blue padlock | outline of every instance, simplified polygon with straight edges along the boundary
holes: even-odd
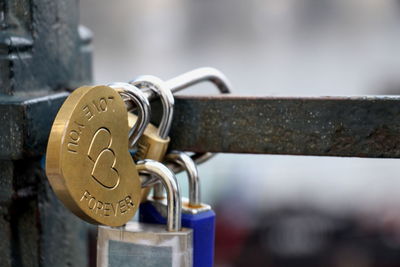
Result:
[[[211,267],[214,263],[215,224],[215,213],[209,205],[201,203],[200,198],[200,185],[197,167],[192,158],[183,152],[172,151],[165,158],[166,161],[177,163],[185,168],[189,178],[189,199],[182,199],[182,226],[193,229],[193,267]],[[148,200],[140,205],[139,221],[146,223],[151,223],[166,224],[167,206],[166,197],[160,197],[158,192],[157,195],[148,198]]]

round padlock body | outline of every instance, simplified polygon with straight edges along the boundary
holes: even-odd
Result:
[[[128,128],[127,112],[124,102],[115,90],[107,86],[79,87],[69,96],[61,108],[53,124],[47,148],[46,173],[53,188],[57,195],[70,210],[78,216],[91,223],[113,226],[123,225],[133,217],[139,205],[141,187],[138,172],[128,150]]]

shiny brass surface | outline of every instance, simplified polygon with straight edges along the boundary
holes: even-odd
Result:
[[[152,124],[150,122],[144,131],[143,135],[139,138],[138,143],[137,151],[135,155],[135,160],[146,159],[150,159],[158,161],[162,161],[166,153],[170,139],[169,137],[165,138],[161,138],[158,133],[158,128]],[[133,126],[136,122],[138,117],[132,113],[128,113],[128,121],[129,127]]]
[[[130,220],[137,210],[139,204],[141,187],[138,172],[134,163],[128,151],[128,124],[126,107],[120,95],[113,89],[107,86],[87,86],[76,89],[66,100],[59,111],[53,124],[48,143],[46,165],[47,176],[54,191],[61,200],[74,214],[91,223],[113,226],[120,226]]]

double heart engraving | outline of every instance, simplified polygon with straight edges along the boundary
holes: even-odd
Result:
[[[111,147],[112,143],[112,137],[111,133],[108,129],[104,128],[99,128],[95,133],[93,137],[90,145],[88,151],[88,158],[94,163],[93,168],[91,174],[93,179],[97,182],[104,187],[108,189],[113,189],[117,187],[120,181],[120,176],[117,169],[115,167],[116,161],[116,157],[114,152]]]

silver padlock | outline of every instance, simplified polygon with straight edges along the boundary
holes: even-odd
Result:
[[[141,143],[138,150],[136,159],[150,159],[162,162],[166,153],[170,141],[169,134],[173,118],[174,104],[174,98],[170,89],[166,88],[165,83],[160,79],[151,75],[143,75],[135,79],[130,83],[141,89],[147,96],[149,98],[155,93],[160,97],[163,108],[163,114],[157,132],[152,131],[151,125],[146,132],[146,130],[139,143]],[[154,192],[155,196],[162,196],[163,192],[163,187],[161,183],[159,183],[154,186]],[[149,191],[144,190],[142,193],[142,201],[146,200]]]
[[[185,73],[180,75],[165,82],[164,86],[169,89],[174,93],[182,90],[194,85],[207,81],[213,83],[217,87],[221,94],[230,94],[232,86],[230,82],[226,76],[220,71],[214,68],[208,67],[202,67]],[[215,154],[207,152],[205,153],[194,153],[191,157],[195,162],[196,164],[200,164],[212,158]],[[172,170],[176,173],[180,172],[184,170],[183,166],[178,164],[173,164],[169,162],[168,167],[174,169]],[[151,97],[148,98],[151,99]]]
[[[182,207],[180,190],[175,176],[167,167],[160,163],[152,160],[144,160],[137,163],[138,172],[142,174],[150,175],[147,181],[142,180],[142,185],[150,186],[154,184],[154,176],[161,182],[167,191],[167,222],[166,229],[164,225],[147,224],[131,221],[122,227],[110,227],[100,226],[98,229],[98,246],[97,267],[115,267],[146,266],[150,267],[154,266],[161,267],[174,266],[184,267],[193,265],[193,234],[191,229],[181,228],[181,215]]]
[[[162,101],[164,113],[162,121],[166,122],[172,118],[172,108],[170,112],[166,112],[167,108],[166,103],[173,103],[173,97],[171,93],[175,93],[196,84],[203,82],[208,81],[214,84],[222,94],[229,94],[231,91],[232,85],[225,75],[220,71],[214,68],[208,67],[202,67],[185,73],[164,82],[158,78],[153,76],[142,76],[130,82],[132,84],[140,88],[143,88],[149,100],[154,99],[158,94]],[[191,157],[195,162],[196,164],[200,164],[212,158],[215,154],[207,152],[205,153],[194,153]],[[183,167],[177,164],[168,163],[168,167],[172,168],[175,173],[183,171]],[[164,128],[166,133],[169,133],[170,125],[161,123],[160,128]],[[156,194],[161,193],[158,188]],[[148,157],[143,157],[154,159],[156,158]],[[142,195],[145,195],[143,196],[147,197],[147,193]],[[131,106],[127,108],[130,110]],[[156,159],[160,161],[162,159]]]
[[[135,124],[131,127],[128,135],[129,137],[129,147],[134,147],[137,142],[144,132],[150,121],[151,113],[151,109],[150,104],[146,96],[140,89],[133,85],[128,83],[118,82],[109,84],[109,86],[117,91],[123,99],[125,103],[130,105],[128,107],[132,108],[132,105],[140,111],[138,114],[138,118]]]

